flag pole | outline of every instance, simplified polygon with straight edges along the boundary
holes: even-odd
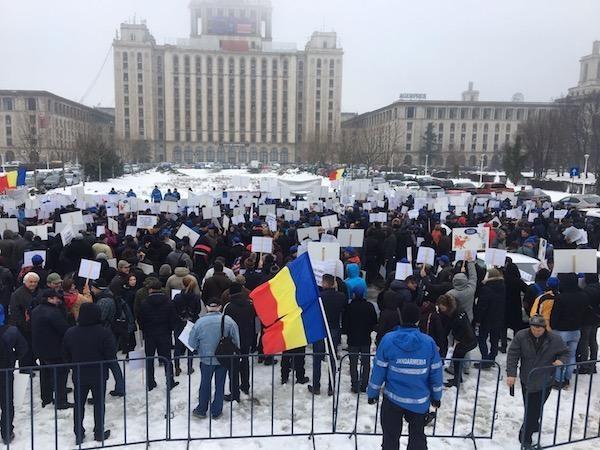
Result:
[[[325,326],[327,336],[326,338],[327,348],[329,349],[328,354],[330,360],[328,362],[328,371],[331,385],[335,392],[335,380],[332,368],[332,361],[337,366],[337,354],[332,338],[331,333],[327,319],[325,313],[321,297],[318,297],[320,309]]]

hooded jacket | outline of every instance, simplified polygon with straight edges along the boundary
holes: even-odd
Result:
[[[580,330],[584,323],[585,317],[589,312],[590,301],[587,293],[582,290],[578,287],[578,282],[577,275],[573,273],[559,275],[560,283],[560,292],[556,297],[553,306],[550,320],[551,328],[558,331],[573,331]]]
[[[377,328],[376,345],[379,345],[385,334],[397,327],[401,322],[401,317],[402,303],[399,304],[394,297],[384,295]]]
[[[367,286],[365,280],[360,277],[360,268],[358,264],[352,263],[346,266],[346,272],[348,277],[344,280],[348,291],[348,298],[352,299],[352,293],[355,287],[359,287],[363,289],[364,295],[366,295],[367,291]]]
[[[81,363],[105,361],[116,359],[116,343],[111,331],[103,326],[101,322],[101,310],[96,304],[83,304],[81,307],[77,326],[71,328],[65,333],[62,350],[65,362]],[[100,380],[100,364],[91,364],[73,368],[72,379],[75,384],[79,379],[82,384],[98,384]],[[108,379],[108,364],[102,364],[102,380]]]
[[[385,397],[397,406],[422,415],[429,410],[431,400],[440,401],[442,394],[443,383],[442,362],[435,343],[432,338],[422,333],[415,327],[399,327],[385,335],[377,350],[372,372],[367,391],[368,398],[377,398],[382,388]]]
[[[504,281],[503,277],[493,277],[483,281],[479,294],[477,303],[474,309],[475,322],[479,323],[481,327],[488,329],[501,328],[504,323],[504,318],[506,306],[506,293]]]
[[[348,306],[343,316],[343,330],[347,336],[347,340],[348,346],[369,346],[371,343],[371,333],[375,328],[377,324],[377,315],[373,304],[363,298],[354,298]]]
[[[145,337],[170,338],[171,332],[177,327],[177,319],[172,301],[169,300],[166,295],[161,292],[154,292],[149,295],[140,305],[139,315],[137,319]]]
[[[170,299],[172,296],[171,291],[174,289],[180,290],[184,290],[183,279],[184,277],[191,274],[190,270],[186,267],[176,267],[173,274],[169,277],[165,285],[165,288]],[[200,290],[197,285],[193,292],[197,295],[200,295]]]
[[[224,272],[215,272],[211,277],[206,280],[203,287],[202,298],[205,302],[210,299],[214,297],[221,298],[222,294],[225,290],[229,289],[232,283],[231,281]]]
[[[459,311],[463,311],[467,314],[469,321],[473,321],[473,308],[476,288],[477,286],[477,274],[474,262],[471,261],[467,263],[467,272],[468,276],[461,272],[454,276],[452,282],[453,288],[447,294],[455,298],[457,303],[457,307]]]

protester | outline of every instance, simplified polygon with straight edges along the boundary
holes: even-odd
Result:
[[[475,322],[478,329],[477,337],[482,360],[481,367],[487,369],[492,367],[498,353],[498,349],[501,332],[504,323],[504,319],[506,296],[506,292],[503,275],[497,268],[491,268],[487,270],[487,275],[482,284],[474,311]],[[488,337],[490,343],[489,348],[487,343]]]
[[[546,319],[540,315],[534,315],[529,322],[529,328],[517,332],[508,350],[506,366],[507,384],[510,388],[515,386],[517,374],[517,366],[519,366],[519,375],[521,382],[521,388],[525,410],[524,421],[519,433],[519,442],[527,448],[531,448],[533,432],[540,431],[540,418],[543,407],[551,391],[550,385],[553,379],[552,374],[539,368],[550,366],[561,366],[569,361],[569,350],[559,336],[546,330]]]
[[[187,369],[189,374],[194,372],[192,359],[189,351],[181,341],[177,338],[181,333],[187,324],[187,322],[195,323],[201,315],[205,313],[206,309],[199,295],[194,292],[197,287],[197,282],[195,277],[188,275],[183,278],[183,283],[184,289],[173,298],[173,304],[177,320],[174,331],[175,341],[174,355],[175,363],[175,376],[181,375],[181,356],[187,352]]]
[[[11,297],[9,309],[9,323],[16,326],[19,331],[24,337],[28,344],[28,350],[19,360],[19,368],[30,367],[35,366],[32,349],[32,334],[30,317],[30,313],[37,304],[38,290],[38,284],[41,278],[37,274],[32,272],[25,275],[23,279],[23,285],[16,289],[13,293]]]

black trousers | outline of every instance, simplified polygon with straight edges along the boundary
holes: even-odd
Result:
[[[235,400],[239,399],[240,391],[249,392],[250,384],[249,356],[243,356],[240,358],[232,358],[228,367],[227,367],[229,378],[230,393]],[[240,348],[241,355],[248,355],[251,351],[249,346]]]
[[[406,420],[409,426],[409,438],[407,450],[427,450],[427,440],[424,432],[425,422],[425,415],[413,412],[405,409],[393,403],[384,396],[381,408],[381,424],[383,432],[382,450],[399,450],[400,446],[400,439],[403,427],[403,419]]]
[[[69,369],[67,367],[51,368],[43,368],[46,366],[56,364],[62,364],[65,362],[61,359],[40,359],[41,366],[40,373],[40,383],[41,399],[43,403],[51,403],[54,398],[56,405],[62,405],[66,404],[67,400],[66,386]]]
[[[360,389],[364,390],[367,388],[370,370],[370,345],[364,346],[348,346],[350,373],[352,388],[358,391]],[[359,356],[360,358],[360,376],[358,372],[358,366]]]
[[[83,424],[85,413],[85,408],[87,397],[90,392],[93,400],[94,418],[94,436],[99,437],[103,435],[104,431],[105,403],[106,379],[101,383],[99,379],[97,383],[78,383],[74,380],[74,397],[75,401],[74,418],[74,433],[76,437],[82,436],[85,431]]]
[[[13,424],[14,414],[14,396],[13,392],[14,380],[14,376],[12,372],[7,371],[0,373],[0,405],[1,409],[0,424],[1,435],[4,440],[9,437],[14,428]]]
[[[164,336],[144,336],[145,353],[146,357],[153,357],[157,354],[161,357],[165,358],[167,361],[164,366],[168,387],[174,382],[173,375],[173,368],[171,360],[171,338],[169,334]],[[155,382],[154,369],[154,360],[149,358],[146,362],[146,368],[147,372],[146,377],[146,384],[149,386]]]
[[[524,421],[520,431],[519,440],[522,444],[531,444],[533,433],[539,431],[540,425],[540,417],[543,407],[551,392],[551,388],[549,387],[541,391],[532,392],[528,392],[525,385],[521,383],[524,406],[526,408]]]
[[[282,380],[287,380],[291,371],[292,365],[297,380],[301,379],[305,377],[305,347],[301,347],[283,352],[282,356],[281,365],[281,376]]]
[[[32,350],[33,347],[32,342],[32,335],[30,330],[19,329],[19,330],[27,342],[28,346],[27,352],[25,354],[19,361],[19,367],[32,367],[36,365],[34,356]]]
[[[453,359],[460,359],[464,358],[467,353],[475,348],[477,345],[475,342],[469,343],[465,345],[462,341],[455,346],[453,355]],[[463,367],[462,361],[454,361],[453,364],[454,372],[454,376],[457,382],[462,382],[462,365]]]

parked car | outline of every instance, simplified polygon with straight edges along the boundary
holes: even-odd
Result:
[[[429,194],[433,198],[435,198],[445,193],[444,189],[442,187],[435,185],[425,185],[427,186],[422,186],[421,189]]]
[[[444,179],[436,178],[433,180],[433,184],[437,185],[444,189],[453,189],[454,187],[454,183],[453,181],[449,179]]]
[[[79,173],[69,172],[65,172],[64,177],[66,185],[69,186],[78,184],[81,182],[80,175]]]
[[[487,194],[491,193],[514,192],[514,189],[508,187],[503,183],[498,183],[484,182],[481,187],[477,189],[478,193],[483,193]]]
[[[470,182],[455,182],[453,188],[451,189],[456,190],[458,190],[471,193],[476,193],[477,189],[477,188],[474,183]]]
[[[532,284],[540,264],[539,260],[523,254],[508,252],[506,257],[510,257],[512,261],[519,269],[522,274],[523,280],[528,284]],[[485,252],[478,252],[476,263],[484,268],[486,267],[485,258]],[[526,274],[524,278],[523,273]]]
[[[402,189],[414,190],[416,191],[420,189],[420,187],[418,183],[414,181],[401,181],[394,185],[395,186]]]
[[[59,173],[53,173],[49,175],[44,179],[43,184],[46,189],[52,189],[56,188],[60,186],[64,180]]]
[[[573,207],[577,209],[588,208],[595,208],[600,206],[600,196],[596,194],[572,194],[561,199],[554,203],[554,206],[560,208]]]
[[[526,189],[522,190],[517,193],[517,199],[523,201],[531,200],[535,201],[546,202],[551,202],[551,197],[539,188],[534,188],[530,189]]]

